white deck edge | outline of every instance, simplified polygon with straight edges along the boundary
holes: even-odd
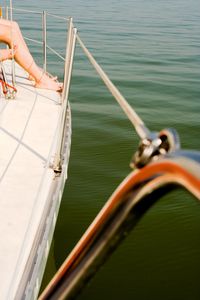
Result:
[[[55,227],[60,205],[63,192],[67,176],[68,167],[71,143],[71,113],[70,106],[68,106],[67,117],[64,137],[65,141],[64,148],[62,152],[63,158],[62,171],[59,175],[55,176],[55,178],[51,185],[47,199],[47,202],[43,213],[43,217],[38,228],[32,248],[32,250],[26,263],[26,267],[24,271],[22,276],[19,282],[18,274],[16,273],[14,274],[12,284],[10,287],[9,293],[7,299],[10,300],[33,299],[37,299],[43,276],[45,269],[46,264]],[[22,256],[18,260],[23,259]],[[26,247],[26,244],[23,245]]]

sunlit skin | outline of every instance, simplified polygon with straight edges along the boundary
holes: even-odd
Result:
[[[20,30],[19,26],[16,22],[0,19],[0,41],[7,44],[10,49],[0,49],[0,61],[5,61],[3,60],[14,58],[17,63],[26,71],[29,73],[29,77],[35,81],[35,86],[39,88],[44,88],[59,91],[61,90],[61,84],[55,81],[55,78],[51,78],[46,74],[44,73],[42,69],[38,67],[33,58],[28,48]]]

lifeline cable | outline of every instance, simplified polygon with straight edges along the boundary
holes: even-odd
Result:
[[[97,72],[111,93],[115,98],[118,102],[121,107],[124,111],[127,116],[134,126],[136,131],[141,139],[143,139],[147,138],[150,134],[150,132],[148,128],[147,128],[142,120],[133,109],[115,86],[108,77],[107,75],[100,66],[89,51],[85,46],[78,35],[77,34],[77,39],[82,49]]]

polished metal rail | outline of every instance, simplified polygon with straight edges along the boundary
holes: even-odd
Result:
[[[43,34],[43,69],[45,73],[47,70],[47,24],[46,15],[46,11],[43,11],[42,18]]]
[[[167,159],[162,159],[156,163],[152,163],[140,170],[130,173],[118,187],[104,206],[67,258],[43,292],[40,296],[38,300],[58,300],[75,299],[91,278],[93,277],[100,267],[134,227],[143,216],[161,197],[178,186],[185,189],[200,200],[200,178],[199,174],[200,170],[200,153],[192,152],[179,151]]]
[[[117,88],[112,82],[104,71],[94,58],[91,53],[84,44],[79,35],[75,38],[76,35],[74,26],[72,22],[72,18],[66,18],[52,14],[51,14],[44,11],[40,14],[42,18],[42,41],[40,41],[30,38],[25,37],[26,40],[42,45],[43,49],[43,69],[45,73],[47,70],[47,49],[54,53],[60,60],[65,61],[64,78],[64,82],[62,96],[62,105],[67,107],[67,103],[69,94],[69,89],[71,77],[71,70],[73,63],[74,52],[75,46],[75,40],[77,39],[83,51],[110,92],[114,97],[133,125],[142,142],[141,141],[140,149],[137,154],[137,156],[133,163],[137,167],[143,166],[147,164],[158,152],[162,153],[166,151],[165,144],[161,138],[159,133],[155,133],[150,131],[135,111],[129,104]],[[68,35],[66,56],[64,57],[61,55],[54,49],[48,45],[47,40],[47,16],[49,16],[52,18],[57,18],[68,22]],[[63,146],[61,141],[63,134],[64,123],[62,123],[61,128],[61,134],[59,138],[59,144],[55,159],[54,169],[58,171],[60,168],[60,163],[61,159],[60,155],[62,146]],[[168,141],[169,148],[174,150],[174,145],[171,145]],[[20,12],[20,11],[24,12],[26,10],[14,9],[15,11]],[[74,36],[74,42],[72,42],[70,36]],[[63,106],[63,114],[65,115],[65,109]],[[32,14],[36,13],[36,11],[30,11]],[[65,122],[65,116],[62,121]],[[71,45],[74,43],[74,46]]]
[[[56,154],[55,156],[53,168],[55,172],[60,173],[62,170],[61,164],[62,165],[61,159],[62,161],[61,155],[63,147],[65,126],[66,120],[66,116],[68,105],[68,101],[70,86],[72,71],[72,70],[75,48],[77,33],[77,29],[73,27],[73,23],[72,18],[69,18],[69,22],[68,33],[66,51],[65,69],[64,72],[64,80],[62,96],[62,108],[63,112],[62,114],[61,129],[59,134],[58,143]]]
[[[75,48],[77,30],[73,27],[72,17],[67,18],[49,13],[45,11],[41,12],[29,10],[14,8],[10,7],[6,7],[6,14],[9,15],[9,10],[11,17],[14,9],[17,13],[24,12],[29,13],[36,14],[40,15],[42,19],[42,41],[31,38],[25,36],[24,39],[31,42],[41,45],[43,49],[43,68],[44,72],[47,72],[47,49],[56,55],[60,59],[65,62],[64,67],[64,75],[63,90],[61,95],[62,115],[60,125],[60,129],[57,146],[57,150],[55,156],[53,168],[56,172],[60,172],[62,168],[61,167],[61,160],[62,160],[61,156],[62,150],[64,146],[63,143],[64,139],[63,139],[65,132],[65,126],[67,113],[69,92],[71,79],[73,61]],[[67,22],[68,26],[68,33],[66,49],[65,58],[61,55],[54,49],[48,45],[47,40],[47,16],[61,20]]]
[[[134,171],[122,184],[111,197],[67,259],[64,265],[39,299],[64,299],[65,296],[73,297],[81,290],[82,286],[95,271],[100,266],[97,264],[103,262],[106,257],[113,249],[113,245],[120,241],[114,237],[124,237],[124,226],[129,226],[128,222],[132,217],[133,226],[135,223],[133,209],[136,214],[140,213],[141,218],[143,214],[157,198],[152,201],[149,197],[154,191],[159,190],[172,184],[183,186],[200,200],[200,179],[198,175],[200,168],[199,162],[200,154],[198,154],[198,160],[195,160],[196,154],[190,152],[191,159],[187,153],[176,152],[173,157],[150,164],[139,170]],[[43,67],[45,72],[47,68],[47,48],[61,59],[65,61],[64,72],[64,81],[63,90],[61,98],[61,113],[56,153],[53,166],[54,171],[59,174],[62,170],[62,152],[64,145],[65,126],[67,117],[68,102],[72,71],[76,40],[78,41],[83,51],[109,90],[134,126],[137,133],[142,140],[149,140],[152,134],[142,120],[128,103],[100,66],[86,47],[77,33],[77,29],[74,27],[72,18],[66,18],[44,12],[42,13],[20,9],[13,9],[16,11],[27,12],[41,15],[42,19],[43,37],[41,42],[30,38],[25,38],[29,41],[43,45]],[[47,44],[47,15],[51,17],[60,19],[68,22],[68,34],[65,58]],[[156,155],[158,156],[157,150],[163,140],[166,145],[166,139],[172,132],[164,133],[161,132],[159,136],[151,140],[154,147],[151,151],[156,150]],[[137,211],[139,202],[143,201],[144,209]],[[198,164],[194,171],[193,163]],[[174,137],[172,141],[177,141]],[[183,159],[183,164],[179,163]],[[151,161],[147,160],[147,164]]]
[[[11,33],[10,31],[11,37],[11,42],[12,58],[12,65],[11,72],[12,84],[15,89],[16,82],[15,69],[14,53],[14,49],[13,38],[12,39],[13,35],[13,31],[11,27]],[[12,22],[13,18],[13,9],[12,0],[10,0],[10,19]],[[5,97],[8,99],[15,99],[15,96],[16,94],[14,90],[11,92],[12,96],[11,98],[9,97],[10,98]],[[8,17],[8,14],[7,15]]]

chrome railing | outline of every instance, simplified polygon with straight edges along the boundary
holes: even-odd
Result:
[[[62,105],[63,111],[61,125],[61,131],[59,132],[58,143],[57,151],[55,156],[54,165],[53,167],[55,172],[60,172],[62,169],[61,164],[62,166],[61,159],[62,159],[61,155],[64,144],[64,137],[66,120],[68,104],[68,101],[70,86],[72,71],[73,62],[75,49],[77,30],[78,29],[74,28],[72,18],[69,18],[69,22],[68,33],[66,51],[66,56],[64,72],[64,80],[62,96]]]
[[[141,140],[141,142],[135,163],[136,166],[144,165],[157,156],[170,151],[177,149],[176,134],[173,132],[167,132],[167,135],[162,136],[162,133],[152,132],[147,128],[143,121],[129,104],[117,88],[111,81],[107,75],[100,66],[86,47],[80,37],[77,33],[77,29],[73,26],[73,21],[71,17],[67,18],[49,13],[45,11],[41,12],[15,8],[12,8],[12,15],[15,11],[20,12],[27,12],[40,15],[42,20],[42,40],[40,41],[27,37],[24,39],[41,44],[43,51],[43,68],[46,73],[47,69],[47,49],[54,53],[61,60],[65,61],[64,68],[64,75],[63,90],[61,95],[62,115],[56,155],[55,156],[54,165],[53,167],[56,172],[61,172],[62,159],[61,155],[63,147],[63,143],[65,131],[66,115],[68,105],[68,101],[74,55],[76,41],[78,42],[83,51],[98,74],[110,92],[121,107],[124,112],[131,122]],[[47,40],[47,16],[59,19],[67,22],[67,32],[68,30],[65,58],[54,49],[49,46]],[[5,11],[8,11],[7,7]]]
[[[142,168],[136,172],[133,172],[129,178],[125,180],[125,184],[131,184],[127,188],[128,194],[124,195],[128,205],[132,210],[132,207],[145,197],[151,194],[154,190],[170,183],[184,185],[200,200],[199,178],[198,174],[199,170],[199,154],[193,153],[179,152],[180,144],[176,131],[169,129],[157,133],[152,132],[147,128],[142,120],[128,103],[100,66],[86,47],[80,37],[77,33],[77,29],[74,27],[72,18],[66,18],[44,12],[29,11],[22,9],[12,9],[15,11],[27,12],[41,15],[43,27],[42,42],[25,36],[25,39],[35,43],[41,44],[43,51],[43,65],[44,71],[47,71],[47,48],[64,61],[64,75],[63,90],[61,96],[61,113],[56,153],[53,166],[54,171],[58,173],[62,172],[62,154],[64,146],[64,140],[65,130],[68,108],[68,102],[76,40],[94,68],[109,90],[123,110],[133,125],[141,140],[138,151],[136,153],[132,164],[134,168]],[[115,205],[123,203],[122,195],[118,190],[111,199],[105,206],[97,218],[91,226],[86,234],[72,253],[67,262],[71,262],[67,266],[66,270],[73,270],[72,261],[76,267],[83,257],[82,249],[90,250],[88,246],[92,240],[92,247],[96,246],[93,241],[97,241],[98,229],[102,230],[102,224],[105,224],[105,217],[109,217],[108,220],[109,224],[115,221],[108,208],[114,208],[114,213],[118,212]],[[65,58],[54,49],[49,46],[47,42],[47,15],[53,18],[61,19],[68,23],[68,31]],[[158,160],[159,157],[166,157],[167,152],[172,152],[172,157],[168,156],[168,160]],[[97,262],[98,248],[96,248],[93,257],[93,262]],[[80,263],[80,272],[82,272],[79,278],[84,278],[84,269]],[[55,285],[55,280],[47,289],[47,294]],[[45,292],[40,299],[51,299]],[[115,228],[117,233],[118,224],[111,228],[110,232],[116,233],[112,229]],[[127,214],[132,211],[129,209],[123,217],[128,219]],[[196,166],[195,171],[191,178],[191,170],[194,171],[194,163]],[[129,201],[127,195],[136,197]],[[185,165],[179,165],[183,157]],[[87,266],[91,263],[94,271],[95,269],[91,259]],[[131,188],[135,188],[134,193],[130,194]],[[173,156],[178,160],[174,165]],[[149,182],[148,189],[142,190]],[[152,164],[148,163],[157,160],[159,162]],[[71,279],[76,279],[73,272]],[[106,236],[112,241],[110,237],[106,232]],[[5,15],[9,15],[8,8]],[[141,193],[139,195],[139,189],[141,189]],[[99,229],[96,225],[100,224]],[[103,239],[102,245],[105,244]],[[74,286],[77,282],[73,282]],[[89,257],[86,252],[87,258]]]
[[[27,13],[35,15],[39,15],[41,17],[42,25],[42,40],[39,40],[35,39],[25,36],[24,37],[25,40],[41,45],[43,49],[43,62],[44,70],[46,69],[47,65],[47,48],[59,58],[64,61],[65,61],[65,57],[64,57],[57,51],[48,45],[47,40],[47,30],[48,32],[47,23],[47,16],[57,19],[62,20],[68,23],[69,22],[69,18],[49,13],[46,11],[41,11],[43,12],[38,11],[30,10],[15,8],[13,6],[12,10],[12,14],[14,17],[14,13]],[[10,10],[11,11],[10,7],[3,7],[1,8],[5,10],[5,17],[6,19],[10,19],[11,14]],[[13,20],[15,19],[13,16]]]
[[[47,49],[57,56],[58,58],[64,62],[64,68],[63,72],[64,74],[63,87],[60,104],[62,105],[62,114],[59,135],[58,134],[57,151],[55,157],[53,168],[56,172],[60,172],[62,168],[61,167],[61,155],[63,147],[65,130],[66,119],[68,106],[68,101],[70,86],[72,72],[72,68],[75,48],[76,38],[76,33],[77,31],[73,24],[72,18],[65,18],[65,17],[49,13],[45,11],[42,12],[30,10],[16,8],[4,7],[5,13],[5,18],[12,20],[14,13],[27,13],[41,16],[42,24],[42,40],[35,39],[31,37],[24,36],[25,40],[33,43],[41,45],[43,54],[43,71],[47,73]],[[48,27],[47,24],[47,15],[51,18],[55,18],[66,22],[67,39],[65,57],[64,57],[53,48],[48,45],[47,36]]]
[[[47,70],[47,33],[46,35],[47,30],[46,25],[47,27],[46,12],[47,11],[43,11],[42,17],[43,33],[43,69],[45,73]]]

